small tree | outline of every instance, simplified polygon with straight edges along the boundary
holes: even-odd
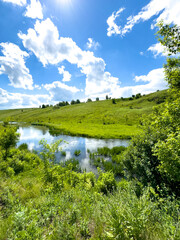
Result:
[[[76,101],[76,104],[80,104],[80,100],[78,98]]]
[[[92,102],[92,101],[89,97],[87,101],[88,102]]]
[[[135,98],[137,99],[141,97],[141,93],[137,93],[139,94],[136,94]]]
[[[114,98],[112,100],[113,105],[114,104],[116,104],[116,102]]]
[[[50,161],[53,165],[56,163],[56,154],[60,151],[62,151],[62,148],[58,146],[61,144],[62,140],[63,139],[58,140],[55,142],[51,144],[48,144],[46,140],[45,139],[41,139],[43,140],[40,140],[39,144],[42,145],[43,149],[41,153],[40,151],[40,156],[41,156],[44,162],[45,168],[49,165]]]
[[[108,100],[109,99],[107,94],[106,96],[106,100]]]
[[[0,147],[2,154],[3,152],[3,157],[6,161],[7,155],[8,157],[9,150],[11,147],[15,147],[17,142],[19,138],[19,134],[17,132],[16,134],[16,129],[14,127],[8,126],[9,127],[4,127],[0,132]]]
[[[97,96],[96,101],[99,101],[99,97],[98,98]]]
[[[75,101],[73,99],[71,102],[71,105],[74,105],[75,103]]]

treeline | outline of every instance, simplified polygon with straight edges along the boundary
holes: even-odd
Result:
[[[56,108],[65,106],[69,105],[73,105],[83,103],[78,99],[76,100],[71,100],[70,104],[68,101],[62,101],[54,105],[44,104],[42,104],[42,107],[40,104],[39,108],[55,107]],[[132,95],[132,97],[124,98],[122,97],[119,99],[124,100],[132,100],[137,99],[141,97],[142,97],[141,93],[139,93],[135,95]],[[88,98],[86,102],[86,103],[94,101],[90,98]],[[107,94],[105,98],[106,100],[110,100],[111,98],[111,96],[110,98]],[[116,103],[115,98],[112,99],[112,100],[113,105],[114,104]],[[100,100],[98,96],[95,101],[99,101]],[[143,96],[145,96],[144,94]]]

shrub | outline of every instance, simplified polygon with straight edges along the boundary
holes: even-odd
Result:
[[[111,192],[116,189],[117,185],[116,180],[115,182],[114,174],[112,172],[108,172],[104,173],[100,171],[100,169],[97,170],[100,172],[96,185],[98,190],[98,191],[103,193],[106,194],[109,192]]]

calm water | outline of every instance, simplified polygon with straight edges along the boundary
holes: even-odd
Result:
[[[64,157],[59,155],[58,157],[58,161],[63,161],[71,158],[75,158],[79,160],[81,168],[90,171],[94,170],[94,169],[89,163],[89,159],[87,151],[88,149],[92,152],[96,150],[99,147],[105,147],[111,148],[117,146],[128,146],[129,140],[111,139],[98,139],[81,137],[77,137],[65,135],[52,136],[49,132],[48,128],[39,126],[20,126],[18,130],[20,134],[20,140],[17,145],[19,146],[19,145],[23,143],[27,143],[28,145],[29,150],[37,150],[37,151],[41,150],[41,146],[39,145],[39,141],[43,138],[47,140],[47,143],[51,143],[56,140],[61,139],[69,143],[66,143],[62,142],[60,146],[62,147],[62,150],[66,152],[66,156]],[[75,149],[76,150],[80,150],[81,152],[80,156],[76,157],[74,154]]]

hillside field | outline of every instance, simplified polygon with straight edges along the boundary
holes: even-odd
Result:
[[[159,91],[143,96],[137,99],[130,100],[129,98],[125,99],[115,99],[116,104],[113,104],[111,99],[108,100],[96,101],[86,103],[82,103],[74,105],[70,105],[58,108],[53,106],[45,108],[28,108],[22,109],[0,110],[0,121],[7,121],[26,122],[30,124],[36,124],[48,126],[52,133],[60,133],[99,138],[130,138],[141,132],[139,125],[140,120],[143,116],[151,113],[154,106],[160,105],[164,101],[167,96],[167,90]]]

